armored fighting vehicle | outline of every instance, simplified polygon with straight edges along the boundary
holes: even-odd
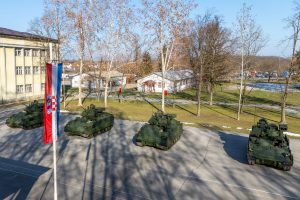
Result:
[[[147,124],[144,125],[139,131],[136,135],[135,138],[136,144],[140,146],[149,146],[164,150],[167,150],[173,146],[180,138],[183,131],[183,128],[181,123],[175,119],[177,115],[169,114],[164,114],[161,112],[156,112],[150,119]]]
[[[39,102],[35,100],[27,106],[26,107],[22,112],[15,114],[9,117],[6,121],[7,126],[14,128],[33,129],[39,127],[43,125],[43,108],[44,104]]]
[[[69,135],[74,136],[79,136],[87,138],[91,138],[97,136],[97,135],[108,131],[112,128],[114,121],[114,117],[112,114],[104,112],[104,109],[100,108],[96,108],[95,105],[92,104],[86,108],[82,113],[82,117],[77,117],[76,119],[69,122],[67,124],[65,127],[64,131],[68,133]]]
[[[282,132],[288,129],[286,125],[268,124],[267,119],[260,119],[257,125],[252,126],[252,130],[249,135],[247,155],[248,162],[250,165],[257,164],[262,164],[285,170],[286,171],[290,170],[293,164],[293,156],[289,147],[289,140],[287,136]]]

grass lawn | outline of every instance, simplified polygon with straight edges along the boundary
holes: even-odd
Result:
[[[261,104],[276,105],[280,105],[280,103],[281,93],[277,92],[273,92],[258,90],[254,90],[249,93],[248,91],[247,93],[246,104]],[[239,94],[239,90],[227,90],[218,86],[217,86],[213,97],[213,101],[215,102],[234,103],[238,103]],[[169,94],[166,99],[179,99],[196,100],[196,89],[188,89],[186,90],[178,93],[174,95],[173,94]],[[291,92],[288,94],[287,105],[290,106],[300,106],[300,92]],[[149,94],[148,92],[147,97],[152,98],[161,98],[161,94],[159,93],[153,93]],[[202,100],[207,101],[209,101],[209,94],[206,92],[202,92]]]
[[[171,106],[166,106],[166,112],[177,114],[177,119],[183,122],[194,123],[188,125],[199,127],[208,126],[216,129],[244,133],[249,133],[248,129],[262,117],[267,118],[271,122],[278,123],[280,119],[279,111],[249,107],[245,107],[244,112],[241,117],[241,121],[236,120],[236,106],[221,106],[213,105],[215,106],[202,105],[201,118],[195,117],[196,109],[196,105],[176,105],[175,107]],[[152,114],[160,108],[160,104],[151,104],[141,101],[124,101],[120,103],[114,100],[109,100],[108,105],[109,106],[106,111],[113,114],[117,118],[138,121],[148,121]],[[300,116],[287,116],[287,121],[290,132],[300,133]],[[77,107],[77,100],[67,102],[66,109],[72,111],[81,111],[84,109]],[[83,107],[86,107],[92,103],[100,107],[104,105],[102,101],[98,101],[94,99],[89,98],[84,101]],[[243,129],[237,129],[238,127]]]
[[[279,107],[280,103],[281,93],[277,92],[273,92],[260,90],[254,90],[250,92],[248,91],[246,92],[247,96],[246,100],[246,104],[257,104],[278,105]],[[214,103],[215,102],[234,103],[238,103],[239,93],[238,89],[234,90],[228,88],[228,86],[234,86],[234,83],[225,83],[221,86],[216,86],[213,98]],[[188,89],[181,92],[174,94],[170,93],[165,99],[177,99],[196,100],[196,89]],[[149,98],[153,98],[160,99],[161,97],[161,93],[140,93],[132,89],[127,89],[129,90],[124,90],[123,95],[126,96],[130,96],[141,95],[145,96]],[[287,105],[290,106],[300,106],[300,92],[291,92],[288,94]],[[209,101],[209,95],[204,89],[201,94],[203,101]],[[117,94],[111,93],[112,96]]]

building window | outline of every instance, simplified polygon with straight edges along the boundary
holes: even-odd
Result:
[[[31,56],[31,50],[29,49],[24,49],[24,55],[27,56]]]
[[[45,50],[42,50],[40,51],[41,57],[45,57],[46,55],[46,54]]]
[[[45,83],[41,83],[41,91],[44,91],[45,89]]]
[[[22,75],[23,74],[22,69],[22,67],[21,66],[17,66],[16,69],[16,75]]]
[[[162,87],[162,83],[160,82],[158,82],[158,88],[161,88]]]
[[[32,92],[32,84],[26,84],[25,87],[25,92],[28,93]]]
[[[15,50],[15,55],[18,56],[22,56],[22,50],[23,49],[17,48]]]
[[[33,50],[32,49],[32,53],[33,57],[38,57],[39,55],[39,50],[35,50],[37,49]]]
[[[19,94],[23,93],[23,85],[17,85],[16,88],[16,93]]]
[[[41,74],[45,74],[45,67],[41,67],[41,71],[40,69],[41,73]]]
[[[39,74],[39,67],[37,66],[33,66],[33,74]]]
[[[31,74],[31,67],[29,66],[25,66],[24,69],[24,73],[27,74]]]

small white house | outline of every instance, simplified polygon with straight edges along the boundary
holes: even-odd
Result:
[[[93,82],[89,80],[90,75],[88,74],[83,73],[81,79],[82,77],[82,82],[81,86],[82,88],[86,88],[95,89],[96,87],[96,83]],[[74,88],[78,88],[79,86],[79,80],[80,76],[79,74],[74,76],[73,75],[71,82],[71,86]]]
[[[103,73],[102,71],[101,78],[98,74],[88,73],[83,73],[82,76],[82,85],[81,83],[82,88],[96,89],[97,85],[97,80],[100,85],[100,88],[104,88],[105,81],[108,74],[107,73],[109,72],[104,71]],[[122,86],[126,85],[126,77],[121,73],[117,71],[111,71],[110,74],[110,79],[109,86],[110,88],[118,86]],[[72,79],[71,82],[73,88],[78,88],[79,86],[79,74],[77,74],[70,78]],[[99,77],[99,78],[95,78],[95,77]]]
[[[109,72],[110,78],[110,85],[113,86],[122,86],[126,85],[126,76],[124,76],[124,74],[120,72],[113,70]],[[103,71],[101,75],[101,87],[103,87],[103,85],[107,76],[108,76],[108,72],[107,71]]]
[[[165,73],[165,90],[168,90],[169,93],[179,92],[183,90],[191,87],[195,84],[194,81],[193,71],[191,70],[170,70]],[[137,80],[137,87],[138,91],[143,92],[162,92],[162,73],[160,72],[155,72],[145,77],[141,78]]]

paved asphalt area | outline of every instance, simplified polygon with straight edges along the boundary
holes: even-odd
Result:
[[[190,127],[184,127],[184,132],[181,139],[168,151],[163,151],[148,147],[137,147],[132,140],[134,135],[143,124],[138,122],[116,120],[112,130],[93,139],[86,139],[70,138],[62,133],[58,142],[58,185],[59,199],[160,199],[176,199],[180,200],[193,199],[300,199],[300,140],[290,140],[295,163],[291,171],[287,172],[259,165],[249,166],[246,161],[246,151],[247,139],[246,135],[240,135]],[[12,129],[6,126],[4,122],[7,117],[13,113],[18,112],[18,108],[13,110],[1,108],[0,113],[0,199],[53,199],[52,156],[52,146],[42,144],[42,128],[26,131],[19,129]],[[75,117],[64,115],[60,126],[62,131],[67,121]]]

